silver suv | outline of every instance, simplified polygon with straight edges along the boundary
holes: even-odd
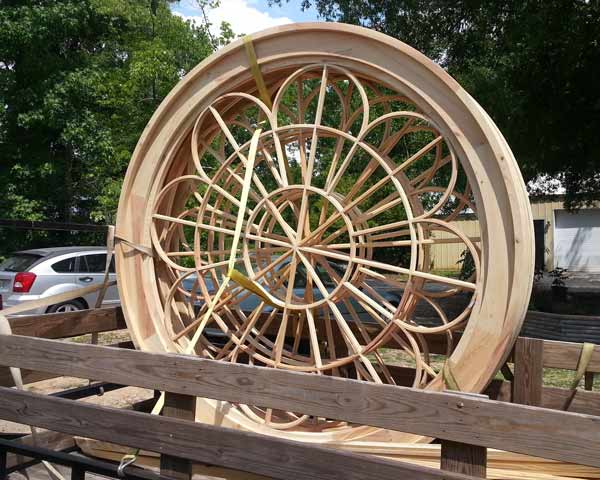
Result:
[[[57,247],[21,251],[13,254],[0,264],[0,297],[5,308],[28,301],[46,297],[78,289],[83,287],[102,283],[106,264],[106,247]],[[36,314],[56,312],[66,312],[86,309],[94,306],[98,293],[95,292],[75,299],[25,312],[29,314]],[[120,303],[116,285],[108,288],[102,306],[118,305]],[[110,280],[115,280],[114,259],[110,268]]]

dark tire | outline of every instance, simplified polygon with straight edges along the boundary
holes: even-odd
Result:
[[[53,305],[49,306],[46,313],[65,312],[63,313],[69,312],[83,310],[87,308],[83,301],[79,299],[74,299],[76,300],[71,300],[63,302]]]

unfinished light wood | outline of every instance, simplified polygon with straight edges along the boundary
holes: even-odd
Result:
[[[87,438],[76,437],[77,446],[87,455],[107,460],[119,462],[125,454],[130,452],[129,448],[117,445],[113,443],[99,441]],[[201,475],[210,479],[243,480],[270,480],[269,477],[261,476],[235,470],[228,469],[211,465],[197,464],[192,465],[193,471],[193,475]],[[158,471],[160,467],[160,454],[144,450],[138,454],[136,465],[153,470]]]
[[[278,27],[254,35],[252,39],[273,106],[269,108],[260,99],[242,41],[234,42],[200,64],[173,91],[161,105],[140,139],[126,175],[118,212],[116,257],[120,292],[129,329],[138,347],[149,351],[194,352],[199,356],[233,362],[243,357],[257,365],[336,376],[346,372],[374,383],[395,383],[381,357],[381,348],[392,342],[416,363],[413,386],[433,390],[444,389],[443,377],[431,366],[426,337],[444,333],[452,350],[457,328],[465,331],[447,361],[462,391],[480,392],[507,356],[527,308],[533,270],[532,220],[524,184],[507,143],[481,107],[440,68],[407,45],[375,32],[347,25],[319,23]],[[352,442],[362,438],[413,441],[414,437],[249,405],[232,405],[202,400],[200,421],[314,442]],[[455,241],[474,259],[471,278],[455,279],[436,275],[431,245]],[[244,300],[253,294],[233,282],[226,286],[227,266],[232,253],[237,265],[265,293],[249,311],[244,311]],[[253,134],[261,129],[247,208],[239,208]],[[469,239],[451,220],[465,210],[478,216],[482,236]],[[451,317],[444,308],[444,300],[460,293],[470,297],[466,308]],[[390,304],[372,281],[403,292],[399,306]],[[425,307],[438,317],[437,326],[425,326],[416,312]],[[231,250],[240,213],[245,218],[239,249]],[[218,289],[224,290],[208,322],[202,320]],[[226,337],[225,345],[212,343],[207,331],[214,328]],[[305,271],[306,285],[295,291],[296,273]],[[390,248],[405,254],[390,257]]]
[[[576,478],[595,479],[600,478],[600,469],[521,455],[497,450],[488,450],[488,461],[487,478],[494,480],[572,480]],[[392,458],[402,461],[427,466],[436,467],[440,462],[440,445],[406,444],[396,446],[397,456]],[[108,460],[119,461],[123,455],[128,452],[127,448],[115,444],[87,439],[76,438],[77,444],[85,454]],[[254,477],[247,478],[232,471],[226,472],[216,472],[214,466],[211,470],[197,464],[194,468],[194,474],[202,474],[210,477],[225,478],[229,480],[258,480]],[[142,465],[148,468],[158,468],[158,455],[148,451],[141,451],[138,460],[138,465]]]

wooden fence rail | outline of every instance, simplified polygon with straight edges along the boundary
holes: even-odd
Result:
[[[186,436],[172,438],[170,418],[144,417],[141,430],[129,429],[130,422],[139,423],[125,412],[87,405],[83,411],[77,402],[61,403],[43,396],[0,389],[0,417],[76,435],[82,435],[161,452],[161,473],[177,479],[190,479],[190,460],[227,467],[276,478],[318,477],[323,478],[392,478],[474,478],[450,473],[457,472],[485,478],[486,446],[599,467],[600,461],[595,458],[600,439],[594,432],[600,424],[598,417],[544,410],[446,393],[437,393],[239,365],[224,364],[192,357],[123,351],[118,349],[30,338],[26,336],[59,339],[126,328],[120,307],[87,311],[11,318],[10,323],[16,336],[0,337],[0,365],[23,367],[26,382],[66,375],[122,383],[170,392],[163,415],[186,418],[193,414],[194,395],[285,409],[439,438],[442,442],[442,471],[337,451],[313,447],[261,436],[259,442],[250,434],[186,422]],[[576,370],[581,350],[581,344],[520,338],[514,351],[515,377],[512,382],[494,380],[486,392],[493,398],[560,410],[570,393],[567,389],[542,386],[542,367]],[[600,392],[579,391],[570,408],[573,412],[600,415]],[[587,368],[586,384],[600,368],[600,346],[596,348]],[[0,386],[12,386],[7,367],[0,368]],[[431,351],[445,352],[444,338],[433,341]],[[114,431],[124,424],[128,425],[123,437],[115,438]],[[391,367],[399,377],[412,374],[401,367]],[[158,439],[148,440],[146,430],[159,432]],[[99,414],[103,420],[103,428],[95,422]],[[115,420],[111,428],[104,419]],[[246,450],[241,454],[234,450],[238,447]],[[168,422],[154,425],[155,419]],[[198,438],[210,440],[206,445]]]
[[[14,334],[43,338],[66,338],[91,333],[98,333],[127,328],[124,319],[121,307],[109,307],[99,309],[74,312],[14,317],[9,319]],[[544,367],[575,370],[577,366],[581,349],[581,345],[577,343],[544,340]],[[431,353],[446,353],[445,335],[436,336],[432,335],[432,341],[429,347]],[[588,372],[600,372],[600,345],[597,345],[588,367]],[[534,313],[539,316],[540,312],[529,312],[528,316]],[[552,314],[540,314],[543,315],[557,315]]]
[[[112,307],[95,310],[9,318],[14,334],[46,338],[64,338],[97,332],[104,332],[127,328],[120,307]],[[572,370],[576,369],[581,349],[581,344],[551,341],[543,341],[542,366],[547,367]],[[573,412],[595,415],[600,415],[600,392],[579,391],[568,409]],[[570,393],[567,389],[555,387],[542,386],[539,406],[554,409],[561,409]],[[495,380],[485,392],[490,398],[505,401],[513,401],[513,387],[510,382]],[[22,375],[26,384],[58,376],[62,374],[24,370]],[[600,347],[597,347],[587,368],[586,381],[592,379],[595,372],[600,372]],[[430,351],[439,353],[446,352],[445,336],[433,337],[430,347]],[[0,367],[0,386],[13,386],[12,377],[8,369]],[[398,380],[402,383],[399,367],[388,366],[398,374]],[[406,368],[405,378],[412,378],[413,372]],[[527,339],[519,339],[517,344]]]
[[[191,356],[151,353],[17,336],[0,336],[0,364],[84,378],[89,378],[182,394],[288,410],[486,447],[496,448],[541,457],[600,467],[600,417],[551,410],[465,396],[460,394],[431,392],[405,387],[372,384],[358,381],[207,360]],[[7,419],[19,417],[22,422],[36,410],[29,407],[47,400],[2,388],[0,415]],[[40,413],[30,421],[41,422],[40,426],[60,430],[60,422],[53,417],[49,420]],[[70,429],[73,422],[64,419],[74,411],[64,415],[52,410]],[[120,443],[126,443],[113,436],[110,440]],[[21,401],[28,401],[25,411]]]
[[[49,338],[56,339],[73,337],[86,334],[107,332],[127,328],[122,311],[120,307],[110,307],[105,308],[59,313],[10,317],[9,322],[14,335],[23,335],[41,338]]]
[[[395,480],[399,478],[410,480],[474,480],[472,477],[399,462],[250,433],[206,425],[174,418],[163,417],[49,397],[0,387],[0,418],[32,425],[75,435],[81,435],[156,452],[197,462],[226,467],[282,480],[313,478],[332,480],[342,478],[352,480],[364,480],[373,478]]]

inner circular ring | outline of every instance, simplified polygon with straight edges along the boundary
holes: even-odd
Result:
[[[337,302],[346,295],[345,283],[350,281],[357,267],[353,260],[357,253],[354,219],[358,218],[361,212],[357,209],[352,209],[346,212],[337,197],[337,193],[328,193],[319,187],[300,185],[292,185],[275,190],[257,203],[248,220],[248,225],[256,224],[258,228],[256,235],[248,235],[243,238],[244,260],[246,269],[251,279],[266,268],[272,267],[272,273],[262,276],[265,282],[265,288],[270,291],[279,306],[299,310],[318,307],[332,301]],[[337,238],[343,238],[349,242],[348,262],[333,264],[326,255],[319,254],[319,244],[327,241],[327,233],[333,231]],[[313,289],[297,286],[306,292],[303,299],[293,294],[294,287],[287,289],[293,277],[288,272],[295,269],[305,273],[305,277],[314,285]],[[339,220],[328,228],[319,229],[319,211],[328,206],[333,207],[335,214],[339,215]],[[273,256],[269,247],[269,240],[274,237],[288,236],[287,241],[277,241],[278,246],[287,245],[281,255]],[[300,277],[297,272],[293,279],[294,283]],[[299,217],[303,218],[305,222],[298,222]],[[310,298],[315,293],[317,298]]]

